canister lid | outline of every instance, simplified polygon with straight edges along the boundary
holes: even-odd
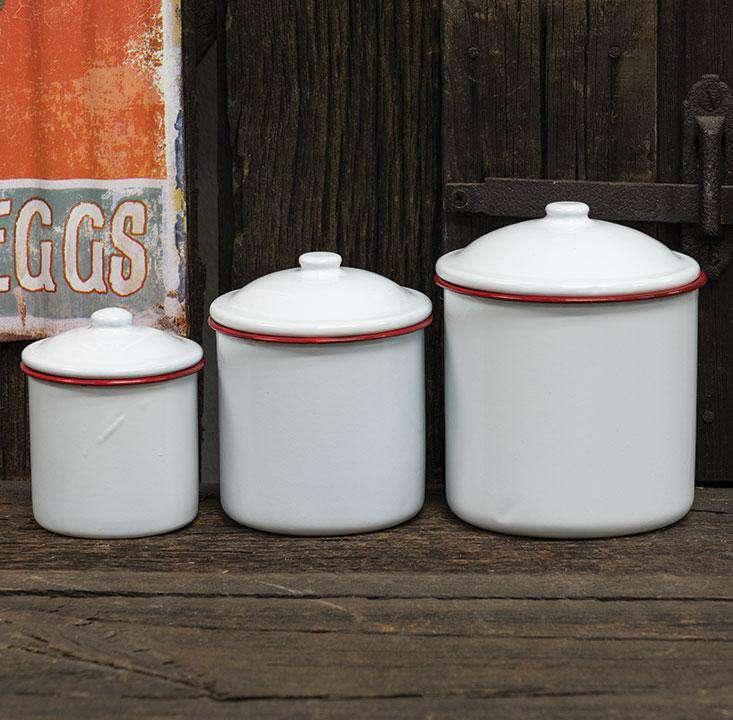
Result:
[[[580,202],[557,202],[546,205],[546,217],[510,225],[480,237],[465,248],[444,254],[437,262],[436,271],[440,282],[480,291],[531,296],[589,297],[635,295],[686,287],[698,280],[705,282],[698,263],[690,257],[671,250],[655,239],[641,232],[621,225],[589,218],[589,206]]]
[[[429,299],[418,291],[402,287],[387,278],[369,271],[341,266],[342,256],[332,252],[310,252],[299,256],[299,267],[276,272],[253,281],[241,288],[221,296],[211,304],[210,313],[215,329],[222,331],[233,330],[242,333],[253,333],[280,338],[351,337],[408,329],[430,318],[432,305]]]
[[[91,316],[89,325],[73,329],[33,343],[24,349],[22,355],[23,370],[30,374],[42,374],[53,376],[45,379],[69,378],[109,380],[114,379],[145,379],[149,381],[166,379],[170,375],[183,371],[200,369],[202,349],[197,343],[169,332],[162,331],[151,327],[133,324],[133,315],[123,308],[110,307],[96,311]]]

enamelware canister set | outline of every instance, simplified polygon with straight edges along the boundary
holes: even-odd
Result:
[[[597,537],[646,531],[673,523],[691,508],[694,486],[697,325],[697,292],[706,280],[696,261],[635,230],[590,218],[583,202],[548,204],[545,218],[511,225],[483,236],[438,260],[436,282],[445,289],[445,340],[446,495],[451,509],[468,523],[499,532],[546,537]],[[423,505],[425,478],[424,330],[432,320],[430,299],[371,272],[345,267],[336,253],[312,252],[300,257],[300,267],[273,273],[213,301],[209,323],[216,332],[219,385],[222,507],[233,520],[260,530],[299,535],[331,535],[363,532],[392,526],[413,517]],[[132,314],[118,307],[94,312],[90,324],[32,344],[24,350],[22,368],[29,376],[33,512],[42,527],[68,535],[91,537],[135,537],[171,531],[190,522],[197,513],[198,459],[196,375],[203,365],[201,348],[190,340],[132,323]]]

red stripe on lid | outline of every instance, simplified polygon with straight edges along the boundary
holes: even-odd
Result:
[[[204,367],[205,362],[202,358],[198,363],[188,368],[164,374],[137,377],[119,378],[93,378],[71,377],[57,375],[41,372],[29,367],[21,362],[20,369],[27,375],[36,379],[63,384],[94,386],[116,386],[148,384],[162,382],[188,376],[197,373]]]
[[[385,331],[363,334],[340,336],[285,336],[262,334],[238,330],[219,324],[210,317],[208,323],[215,331],[235,337],[252,340],[266,342],[294,344],[321,344],[355,342],[381,339],[399,336],[418,331],[430,325],[433,319],[432,314],[420,322],[410,326]]]
[[[671,288],[636,293],[607,295],[585,295],[581,296],[563,295],[542,295],[518,294],[490,291],[484,291],[453,284],[445,280],[436,274],[435,281],[437,285],[456,293],[491,299],[522,302],[575,304],[580,303],[593,303],[626,302],[668,297],[690,292],[699,289],[707,282],[707,275],[702,271],[695,280],[685,285]]]

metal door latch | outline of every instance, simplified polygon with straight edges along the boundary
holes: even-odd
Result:
[[[724,177],[733,173],[733,91],[716,75],[706,75],[691,88],[683,105],[682,150],[682,183],[648,183],[550,180],[488,177],[481,183],[449,183],[445,185],[444,208],[446,212],[474,213],[511,217],[542,217],[546,203],[562,200],[583,201],[592,207],[593,217],[616,221],[682,223],[682,247],[685,252],[695,257],[710,278],[717,278],[733,258],[733,240],[725,241],[724,226],[733,223],[733,185],[723,185]]]
[[[729,86],[716,75],[705,75],[689,92],[683,107],[683,159],[682,178],[685,183],[698,185],[700,189],[700,211],[699,230],[690,225],[684,225],[682,232],[682,246],[684,251],[697,259],[711,278],[718,277],[733,257],[733,242],[725,242],[722,229],[726,219],[723,211],[722,194],[724,177],[733,167],[733,94]],[[729,168],[725,165],[727,151]],[[728,213],[729,222],[732,216]]]

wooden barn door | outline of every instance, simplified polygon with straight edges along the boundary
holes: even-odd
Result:
[[[733,6],[724,0],[465,0],[443,0],[442,15],[442,163],[444,183],[477,183],[489,177],[535,178],[660,183],[682,183],[682,106],[690,87],[704,75],[714,73],[733,87]],[[725,482],[733,480],[733,267],[729,267],[701,291],[697,478],[699,482]],[[444,198],[446,211],[443,251],[460,247],[483,232],[508,222],[510,218],[461,211]],[[679,223],[630,223],[676,249],[681,246]],[[733,148],[729,148],[724,183],[733,184]],[[721,243],[733,243],[730,226]]]

